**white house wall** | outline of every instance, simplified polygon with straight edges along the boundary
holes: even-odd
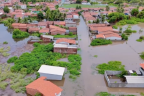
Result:
[[[110,40],[122,40],[122,38],[114,37],[108,37],[105,39]]]
[[[64,76],[60,75],[50,74],[44,73],[40,73],[40,77],[44,77],[43,76],[47,78],[49,80],[62,80],[62,77]]]

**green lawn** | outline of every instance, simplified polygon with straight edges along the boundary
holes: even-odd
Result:
[[[54,38],[75,38],[76,36],[77,35],[68,36],[70,35],[54,35]]]
[[[105,7],[105,5],[96,4],[94,5],[88,5],[76,4],[64,4],[60,7],[67,8],[76,8],[77,5],[81,6],[83,8],[92,8],[101,7]]]

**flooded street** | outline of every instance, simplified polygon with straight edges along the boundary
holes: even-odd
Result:
[[[88,33],[88,29],[82,17],[81,19],[78,28],[79,45],[81,49],[82,65],[82,69],[81,67],[82,72],[80,77],[75,81],[73,82],[67,79],[65,80],[64,89],[62,96],[94,96],[95,93],[104,91],[109,92],[128,94],[134,94],[138,96],[139,96],[138,92],[144,92],[144,88],[108,88],[106,85],[103,75],[97,74],[96,67],[99,64],[106,63],[109,61],[121,61],[127,70],[130,70],[135,69],[133,70],[139,69],[140,66],[138,65],[143,62],[144,62],[139,56],[139,52],[140,54],[143,50],[144,52],[144,41],[142,42],[137,42],[136,39],[137,39],[142,35],[144,35],[144,32],[140,33],[139,32],[140,28],[141,29],[144,30],[144,24],[132,25],[132,30],[137,30],[138,32],[136,33],[131,34],[128,41],[114,41],[113,44],[109,45],[99,46],[93,47],[89,47],[91,41],[90,40]],[[127,26],[124,26],[123,29],[124,31]],[[99,57],[94,57],[94,55],[96,55]],[[76,92],[80,92],[76,94],[75,95]],[[70,94],[73,93],[74,95]]]
[[[97,46],[95,47],[89,46],[91,41],[90,40],[88,32],[88,29],[82,16],[79,24],[78,27],[78,34],[79,46],[81,50],[80,54],[81,54],[82,59],[81,74],[76,80],[69,79],[69,73],[65,74],[65,78],[61,81],[57,82],[58,81],[51,81],[54,83],[61,87],[62,87],[63,91],[61,96],[94,96],[95,93],[104,91],[108,92],[117,93],[135,94],[138,96],[137,92],[144,92],[144,88],[108,88],[105,82],[104,77],[103,75],[97,73],[96,68],[98,64],[106,63],[109,61],[121,61],[127,70],[135,70],[140,68],[139,64],[143,62],[144,62],[139,56],[139,52],[140,54],[144,49],[144,41],[142,42],[137,42],[136,39],[137,39],[142,35],[144,35],[144,32],[139,33],[140,29],[144,30],[144,24],[132,25],[132,30],[137,30],[138,32],[137,33],[133,33],[129,36],[129,40],[127,41],[114,41],[112,45]],[[6,58],[0,58],[0,63],[5,63],[9,57],[14,56],[19,56],[24,52],[29,52],[33,49],[32,45],[27,44],[27,40],[28,41],[30,37],[27,38],[20,41],[14,40],[12,38],[12,34],[9,30],[9,33],[6,27],[2,24],[0,24],[1,31],[0,40],[0,47],[9,46],[11,47],[10,56]],[[5,41],[9,43],[6,45],[1,44]],[[5,91],[9,91],[12,93],[10,94],[14,94],[13,91],[12,91],[8,88],[9,89]],[[127,25],[123,27],[124,31],[127,26]],[[61,59],[61,61],[65,61],[65,59]],[[22,95],[15,95],[16,96],[24,96]],[[96,55],[99,57],[94,57],[94,55]],[[10,95],[10,96],[14,96],[14,95]],[[66,61],[68,61],[67,58]]]

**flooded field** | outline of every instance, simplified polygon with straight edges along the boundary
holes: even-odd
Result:
[[[144,62],[139,56],[139,52],[140,54],[144,49],[144,41],[142,42],[137,42],[136,39],[137,39],[142,35],[144,35],[144,32],[139,32],[140,28],[144,31],[144,24],[132,25],[132,29],[138,31],[137,33],[133,33],[129,36],[129,40],[127,41],[123,41],[113,42],[113,44],[109,45],[93,47],[89,46],[90,44],[90,39],[88,33],[88,29],[83,19],[81,18],[79,26],[78,24],[78,29],[79,47],[81,48],[81,52],[78,52],[81,54],[82,60],[81,75],[75,81],[71,79],[69,79],[69,74],[65,74],[65,78],[61,81],[51,81],[54,83],[59,86],[63,89],[62,95],[60,96],[94,96],[95,93],[104,91],[108,92],[117,93],[121,93],[127,94],[125,93],[135,94],[138,96],[138,92],[144,92],[144,88],[108,88],[103,75],[98,74],[96,70],[96,66],[99,64],[103,63],[107,63],[109,61],[121,61],[123,65],[124,64],[126,69],[129,70],[135,69],[139,69],[139,64],[143,62]],[[21,41],[13,40],[12,37],[12,33],[6,29],[8,28],[3,25],[4,24],[0,24],[1,31],[0,40],[0,47],[9,46],[11,47],[10,56],[6,58],[0,58],[0,63],[5,63],[9,57],[14,56],[14,55],[19,56],[24,52],[29,52],[33,49],[32,45],[27,44],[27,40],[28,41],[30,37],[22,40]],[[10,88],[6,88],[9,90],[4,91],[0,91],[9,96],[25,96],[25,94],[21,94],[13,95],[11,94],[15,94]],[[6,45],[1,44],[5,41],[9,43]],[[67,59],[63,59],[59,61],[68,61]],[[124,26],[123,29],[124,31],[127,26]],[[96,55],[99,57],[94,57],[94,55]]]

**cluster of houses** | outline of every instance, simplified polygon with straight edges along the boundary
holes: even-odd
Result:
[[[107,24],[89,24],[88,27],[89,27],[89,31],[93,34],[95,34],[90,38],[95,39],[100,39],[115,40],[122,40],[122,38],[119,34],[119,31],[115,29],[112,28],[112,26],[108,26]]]

